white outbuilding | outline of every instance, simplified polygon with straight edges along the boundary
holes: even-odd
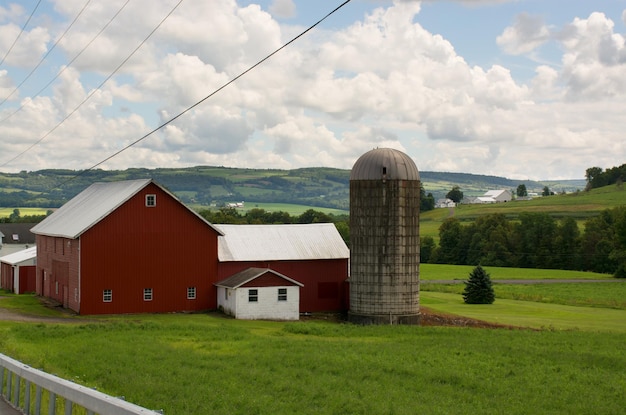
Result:
[[[254,320],[258,319],[275,320],[299,320],[300,290],[302,284],[272,269],[251,267],[235,274],[228,278],[217,283],[218,308],[226,314],[241,319]]]

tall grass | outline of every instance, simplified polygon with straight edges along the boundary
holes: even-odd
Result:
[[[0,349],[28,364],[93,387],[149,408],[164,409],[166,414],[437,414],[616,414],[622,412],[626,388],[626,356],[621,352],[626,334],[412,327],[358,326],[310,321],[289,323],[231,320],[209,315],[130,316],[88,325],[55,325],[0,323]]]

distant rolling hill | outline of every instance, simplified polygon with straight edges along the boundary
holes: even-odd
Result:
[[[0,207],[34,207],[51,208],[58,207],[94,182],[146,178],[152,178],[177,195],[183,202],[197,207],[208,206],[222,206],[228,203],[245,201],[247,203],[285,203],[345,210],[349,209],[349,170],[329,168],[305,168],[289,170],[232,168],[208,166],[198,166],[187,168],[167,168],[151,169],[135,168],[113,171],[98,170],[84,171],[62,170],[45,170],[15,173],[0,173]],[[480,195],[488,190],[507,188],[514,191],[519,184],[524,184],[529,192],[541,193],[544,186],[557,193],[584,189],[585,180],[547,181],[543,182],[512,180],[503,177],[458,173],[432,172],[424,171],[420,173],[425,191],[440,199],[454,186],[459,186],[466,196]]]

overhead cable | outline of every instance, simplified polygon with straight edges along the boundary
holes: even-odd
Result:
[[[65,65],[61,69],[52,79],[37,92],[33,96],[38,96],[45,90],[68,69],[75,60],[82,55],[82,54],[106,29],[115,19],[122,11],[131,0],[126,0],[126,1],[111,18],[90,41]],[[28,103],[24,103],[18,108],[7,116],[1,119],[0,118],[0,123],[2,123],[10,118],[25,107]],[[9,163],[1,164],[0,167],[4,166]]]
[[[67,33],[78,19],[83,12],[91,1],[92,0],[87,0],[87,1],[80,11],[74,19],[62,34],[45,54],[37,64],[23,80],[14,88],[12,92],[5,97],[1,102],[0,100],[0,106],[6,102],[32,75],[39,67],[45,60]]]
[[[202,103],[215,95],[260,65],[310,31],[352,0],[346,0],[322,18],[286,43],[266,56],[262,59],[221,86],[211,93],[160,125],[136,140],[97,163],[65,181],[64,184],[97,167],[108,161],[147,138],[159,130],[176,120]]]
[[[19,158],[40,143],[51,134],[76,112],[110,79],[114,76],[121,67],[137,52],[168,18],[184,0],[179,0],[178,2],[170,11],[148,35],[114,70],[111,74],[110,74],[95,88],[70,112],[58,123],[40,138],[23,151],[8,161],[0,165],[0,167],[4,167]]]
[[[0,65],[2,65],[12,50],[23,33],[28,24],[39,6],[41,2],[41,0],[39,0],[35,6],[35,7],[26,21],[22,27],[16,38],[5,54],[3,58],[0,61]]]

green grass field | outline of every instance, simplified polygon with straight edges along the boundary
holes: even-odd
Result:
[[[486,267],[495,282],[496,302],[490,305],[466,305],[462,300],[463,284],[432,284],[433,279],[466,280],[472,267],[424,264],[422,270],[421,308],[528,329],[488,329],[449,327],[393,326],[362,326],[319,320],[292,322],[244,321],[227,318],[217,313],[71,317],[66,324],[48,323],[0,322],[0,351],[32,366],[152,409],[163,409],[165,414],[416,414],[622,414],[626,397],[626,354],[622,353],[626,337],[626,282],[503,284],[498,281],[513,279],[548,279],[558,281],[594,278],[606,282],[607,275],[550,270],[511,269]],[[60,316],[60,312],[43,307],[35,297],[1,294],[0,307],[31,315]]]
[[[44,208],[18,208],[20,212],[20,216],[46,215],[48,210]],[[0,218],[8,217],[13,213],[16,208],[6,208],[0,207]]]

